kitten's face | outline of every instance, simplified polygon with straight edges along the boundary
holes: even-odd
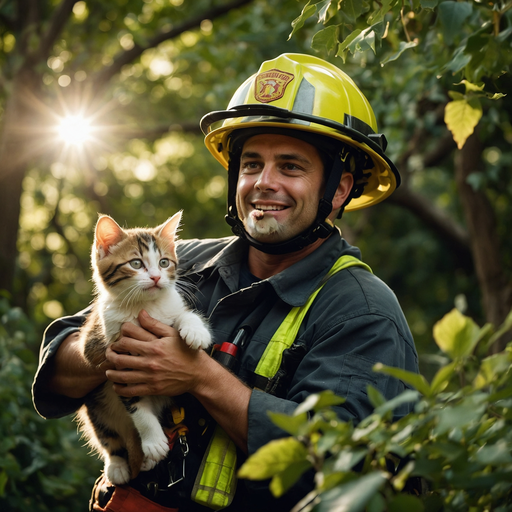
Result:
[[[94,278],[99,290],[103,290],[125,301],[127,305],[154,300],[161,296],[163,290],[173,287],[176,280],[176,272],[177,260],[175,249],[176,232],[181,218],[180,211],[164,224],[152,229],[137,228],[123,230],[112,218],[105,216],[100,217],[96,229],[93,253]]]

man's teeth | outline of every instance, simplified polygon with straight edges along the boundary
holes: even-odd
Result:
[[[285,209],[285,207],[283,206],[268,206],[260,205],[256,204],[255,206],[254,204],[255,209],[263,211],[279,211]]]

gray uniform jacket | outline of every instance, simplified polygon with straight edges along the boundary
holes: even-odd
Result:
[[[284,397],[277,397],[257,390],[253,391],[249,406],[248,448],[250,454],[271,440],[285,434],[268,419],[267,411],[291,413],[309,394],[329,389],[347,400],[336,410],[342,419],[358,422],[373,411],[366,393],[367,384],[371,384],[389,399],[402,392],[406,387],[401,381],[372,371],[373,365],[378,362],[414,372],[418,372],[418,359],[411,333],[394,293],[379,278],[359,266],[342,270],[329,279],[313,303],[300,328],[297,343],[304,346],[305,355],[299,363]],[[222,239],[180,241],[178,245],[179,268],[182,278],[195,284],[195,307],[209,319],[215,344],[232,340],[237,328],[256,306],[275,293],[279,299],[255,332],[244,351],[238,376],[246,381],[255,369],[268,342],[292,306],[302,306],[338,258],[345,254],[360,258],[360,252],[335,233],[310,255],[279,274],[240,289],[239,282],[240,267],[247,254],[247,244],[234,236]],[[46,331],[41,349],[39,369],[34,380],[33,393],[35,408],[44,417],[60,417],[74,412],[83,403],[79,400],[45,395],[39,383],[60,343],[81,325],[85,316],[64,317],[51,324]],[[404,416],[412,405],[405,405],[395,412],[396,416]],[[263,485],[251,482],[252,492],[263,493]],[[301,498],[290,498],[292,505]]]

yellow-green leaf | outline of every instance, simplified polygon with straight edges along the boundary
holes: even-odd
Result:
[[[287,469],[288,467],[301,462],[306,461],[307,453],[306,447],[296,439],[291,437],[271,441],[262,447],[246,460],[239,470],[238,475],[241,478],[245,478],[251,480],[262,480],[270,478],[279,473]]]
[[[445,389],[454,373],[457,362],[453,362],[439,369],[432,380],[431,385],[432,394],[436,394],[441,392]]]
[[[388,374],[409,384],[425,396],[430,396],[431,392],[430,386],[423,375],[405,370],[400,368],[386,366],[381,363],[378,363],[373,366],[373,371]]]
[[[497,377],[508,370],[510,366],[510,361],[508,355],[505,353],[500,353],[489,356],[482,361],[479,372],[474,382],[474,387],[479,389],[495,381]]]
[[[452,133],[454,139],[459,149],[462,149],[468,137],[472,134],[482,115],[482,108],[478,98],[472,98],[470,99],[461,99],[449,102],[446,106],[444,119],[448,128]]]
[[[284,430],[288,433],[292,435],[298,435],[301,427],[307,423],[308,417],[306,412],[298,415],[292,415],[292,416],[282,413],[277,413],[269,411],[267,414],[273,423],[277,426]]]
[[[323,408],[341,404],[345,402],[345,398],[340,397],[336,395],[330,390],[326,390],[317,394],[313,394],[308,396],[294,411],[294,415],[298,415],[311,410],[317,411]]]
[[[434,325],[433,332],[434,338],[436,343],[442,351],[454,359],[471,355],[477,342],[478,342],[480,330],[474,321],[470,318],[464,315],[454,308],[451,312],[447,314],[439,321]]]
[[[299,17],[292,21],[292,25],[293,29],[288,38],[288,40],[302,27],[307,19],[315,14],[317,9],[316,5],[310,5],[310,2],[308,2],[302,11]]]

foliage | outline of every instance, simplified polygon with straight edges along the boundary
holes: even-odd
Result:
[[[325,28],[316,33],[312,39],[312,48],[319,50],[327,49],[346,61],[348,54],[372,52],[377,55],[377,46],[382,47],[380,61],[383,66],[400,58],[405,51],[421,55],[424,72],[439,78],[444,75],[459,76],[466,87],[466,92],[450,91],[453,101],[447,105],[445,120],[460,150],[481,117],[481,96],[497,100],[505,95],[495,91],[484,93],[484,80],[491,90],[497,86],[492,82],[509,70],[512,59],[510,48],[512,37],[512,18],[510,12],[512,2],[499,0],[487,2],[440,0],[418,0],[411,2],[392,0],[381,2],[347,0],[340,2],[329,0],[309,0],[299,16],[293,22],[292,36],[303,26],[306,19],[315,15]]]
[[[37,358],[33,351],[35,339],[33,326],[19,308],[10,308],[6,297],[0,297],[0,395],[3,399],[0,414],[0,509],[4,512],[67,512],[71,510],[85,510],[95,478],[99,475],[101,466],[96,458],[91,457],[79,443],[75,425],[67,418],[48,422],[38,416],[33,407],[30,392],[32,381],[37,365]]]
[[[435,325],[434,339],[443,353],[444,363],[429,384],[424,376],[377,364],[374,370],[400,379],[415,388],[387,401],[374,387],[368,386],[368,394],[375,408],[373,413],[357,425],[339,420],[330,406],[341,404],[344,400],[328,391],[310,397],[290,415],[268,413],[274,422],[292,436],[273,441],[251,456],[240,469],[240,477],[258,480],[271,479],[270,488],[275,496],[280,496],[311,466],[316,470],[316,489],[293,510],[324,512],[331,510],[381,512],[386,511],[469,511],[512,510],[512,380],[512,344],[501,353],[484,358],[480,363],[479,358],[500,335],[512,328],[512,311],[501,328],[496,331],[489,325],[480,328],[468,317],[454,309]],[[403,402],[414,402],[414,411],[399,420],[393,420],[393,410]],[[422,480],[428,484],[428,490],[419,495],[411,490],[414,482],[419,490]]]
[[[71,314],[87,306],[91,297],[89,253],[98,212],[111,214],[122,226],[155,226],[180,209],[184,210],[182,238],[227,236],[230,232],[225,222],[226,172],[206,151],[199,128],[199,119],[209,111],[224,108],[235,89],[264,60],[287,51],[305,51],[307,47],[300,38],[288,43],[289,21],[297,1],[289,0],[280,3],[279,12],[265,1],[245,2],[206,0],[192,2],[130,1],[102,2],[96,0],[76,3],[47,59],[34,68],[39,77],[38,108],[43,114],[39,130],[46,137],[43,151],[39,150],[29,163],[23,186],[18,244],[19,253],[14,294],[15,303],[27,311],[41,329],[52,319],[65,314]],[[12,15],[13,1],[0,5],[0,31],[12,46],[0,45],[0,62],[4,67],[5,82],[0,82],[0,102],[7,102],[11,89],[9,79],[17,69],[14,62],[27,58],[21,52],[21,35],[1,23]],[[90,115],[94,130],[90,140],[83,146],[68,145],[56,135],[59,122],[69,114]],[[96,85],[112,65],[140,47],[147,47],[155,37],[172,27],[177,35],[144,51],[124,64],[101,88]],[[241,5],[219,18],[208,17],[208,13],[229,4]],[[47,26],[57,7],[47,6],[43,28]],[[90,89],[98,91],[92,99]]]

